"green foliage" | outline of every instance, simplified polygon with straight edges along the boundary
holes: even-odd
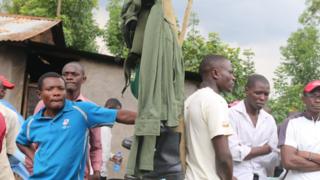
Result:
[[[306,4],[307,8],[306,9],[300,17],[299,19],[300,23],[304,24],[305,25],[319,25],[320,21],[320,0],[306,0]]]
[[[223,42],[219,37],[217,33],[209,33],[207,39],[201,36],[197,28],[199,21],[195,13],[191,13],[189,24],[190,31],[189,31],[186,39],[183,44],[182,49],[183,54],[185,61],[185,65],[186,71],[194,72],[198,72],[199,65],[204,56],[211,54],[218,54],[224,56],[232,62],[236,79],[235,87],[232,93],[226,94],[226,98],[228,102],[243,99],[245,95],[244,92],[244,88],[248,75],[249,75],[255,72],[254,65],[252,58],[255,54],[250,50],[243,50],[242,52],[240,48],[234,48]]]
[[[107,46],[109,51],[116,56],[121,57],[126,57],[128,53],[128,49],[126,47],[121,31],[121,11],[122,7],[121,6],[123,2],[122,0],[110,0],[108,6],[107,5],[107,10],[109,13],[109,19],[104,32],[103,35],[104,40]]]
[[[271,100],[270,104],[273,114],[279,123],[280,122],[285,119],[289,112],[302,111],[303,109],[303,105],[300,97],[303,90],[304,85],[308,83],[309,81],[320,78],[320,45],[319,32],[317,28],[313,26],[305,26],[305,27],[291,34],[291,35],[287,41],[287,45],[285,47],[281,47],[281,52],[284,58],[283,62],[281,64],[277,69],[275,73],[276,75],[274,87],[276,91],[276,97]]]
[[[92,11],[98,4],[98,0],[62,0],[61,13],[61,17],[60,17],[63,21],[63,28],[66,41],[67,45],[75,49],[83,50],[87,51],[96,52],[97,48],[95,41],[95,39],[101,32],[95,22]],[[43,17],[56,18],[57,0],[4,0],[1,6],[1,9],[9,13]]]
[[[223,42],[222,42],[217,33],[209,33],[207,40],[203,37],[198,34],[194,36],[188,35],[187,39],[184,42],[182,48],[183,54],[185,61],[185,65],[186,71],[198,72],[199,65],[204,56],[211,54],[218,54],[224,56],[232,62],[234,70],[235,77],[237,78],[234,90],[231,94],[226,94],[226,99],[230,102],[235,100],[244,99],[244,88],[248,75],[249,75],[255,72],[254,65],[252,58],[254,54],[251,50],[247,50],[241,51],[240,48],[234,48]]]

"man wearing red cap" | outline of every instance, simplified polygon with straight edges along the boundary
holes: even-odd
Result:
[[[4,97],[6,93],[6,89],[10,89],[11,87],[11,90],[14,86],[15,85],[11,83],[5,79],[5,77],[0,75],[0,81],[3,83],[0,83],[0,99],[4,98]],[[4,118],[2,114],[0,116],[0,152],[1,152],[3,137],[4,139],[5,131],[6,131]]]
[[[4,76],[0,75],[0,81],[2,82],[0,86],[0,99],[3,99],[4,98],[6,94],[6,90],[9,89],[13,89],[15,85],[6,79]]]
[[[2,75],[0,75],[0,103],[14,112],[18,118],[19,122],[18,124],[19,126],[23,124],[24,120],[24,119],[14,106],[9,102],[3,99],[5,98],[7,88],[8,89],[12,89],[16,86],[14,84],[9,81]],[[29,175],[29,174],[24,166],[23,162],[25,161],[25,156],[18,150],[16,150],[16,151],[14,154],[9,156],[9,160],[12,170],[17,174],[23,179],[28,179]]]
[[[314,180],[319,179],[320,175],[320,106],[320,80],[316,80],[308,83],[304,88],[302,100],[305,105],[305,111],[302,113],[296,115],[285,123],[280,129],[279,136],[279,145],[281,148],[281,154],[282,162],[284,166],[288,171],[286,179],[295,180]]]
[[[2,114],[0,112],[0,154],[2,149],[2,144],[5,134],[6,130],[6,126],[4,118]]]
[[[13,111],[1,104],[0,105],[0,112],[3,116],[5,121],[6,127],[5,137],[4,137],[2,146],[2,150],[0,154],[0,179],[11,179],[9,180],[14,179],[13,173],[9,162],[8,155],[13,155],[15,152],[17,148],[16,149],[15,139],[18,133],[19,127],[18,117],[16,115]]]

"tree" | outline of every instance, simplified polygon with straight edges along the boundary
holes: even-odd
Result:
[[[109,51],[116,56],[121,57],[126,57],[128,53],[128,49],[126,47],[121,30],[121,6],[123,2],[122,0],[110,0],[107,6],[107,10],[109,13],[109,19],[108,21],[105,29],[103,35],[104,40],[107,46]]]
[[[302,14],[299,19],[299,22],[305,25],[319,25],[320,21],[320,0],[306,0],[306,8]]]
[[[237,99],[242,99],[244,96],[244,87],[248,75],[254,73],[254,63],[252,62],[252,58],[255,54],[250,50],[243,50],[243,51],[239,48],[232,48],[227,44],[221,41],[217,33],[210,33],[207,39],[201,36],[199,31],[197,29],[199,22],[196,13],[192,12],[190,15],[189,23],[188,27],[190,30],[187,35],[187,37],[182,46],[182,50],[185,62],[186,71],[198,72],[198,68],[201,61],[204,56],[208,54],[219,54],[225,56],[232,61],[235,71],[235,75],[237,78],[235,89],[232,94],[227,94],[227,100],[230,102]],[[121,57],[126,57],[127,52],[121,32],[120,28],[121,18],[120,20],[121,7],[122,1],[115,0],[111,0],[108,5],[107,9],[109,12],[109,18],[104,35],[104,38],[111,53]]]
[[[98,51],[97,50],[95,39],[101,32],[98,27],[93,18],[92,10],[97,7],[99,1],[95,0],[86,1],[78,0],[63,0],[61,6],[61,16],[57,18],[61,18],[63,22],[63,28],[67,46],[76,49],[94,52]],[[4,0],[3,4],[1,9],[9,13],[43,17],[56,18],[57,8],[58,4],[56,0],[46,0],[48,1],[40,0]]]
[[[275,73],[276,75],[274,87],[276,91],[275,97],[270,102],[270,106],[277,121],[280,122],[286,118],[289,112],[303,111],[304,106],[301,100],[301,95],[305,84],[312,80],[320,78],[320,71],[319,67],[320,63],[320,36],[319,32],[320,18],[320,0],[306,0],[306,8],[298,20],[304,27],[291,34],[287,41],[287,45],[280,48],[283,57],[283,61],[277,69]]]
[[[245,94],[244,93],[244,88],[248,75],[255,73],[254,64],[252,60],[254,53],[250,50],[243,50],[243,51],[239,48],[234,48],[225,43],[219,38],[218,34],[213,32],[209,33],[207,39],[201,36],[197,28],[199,21],[195,13],[191,13],[190,18],[189,31],[186,39],[183,44],[182,49],[183,54],[185,61],[185,65],[186,71],[194,72],[198,72],[199,65],[204,56],[210,54],[218,54],[224,56],[232,62],[236,79],[235,87],[232,93],[226,94],[226,98],[229,103],[235,100],[243,99]]]
[[[274,87],[276,91],[276,97],[271,100],[270,104],[273,114],[278,122],[281,122],[288,114],[290,112],[303,111],[303,104],[301,100],[301,95],[305,84],[312,80],[319,79],[320,77],[320,47],[319,30],[314,26],[310,26],[308,25],[291,34],[291,35],[287,41],[287,45],[285,47],[281,47],[281,52],[284,59],[276,71],[276,75]]]

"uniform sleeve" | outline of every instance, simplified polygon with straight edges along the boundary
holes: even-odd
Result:
[[[14,112],[8,109],[5,116],[7,125],[6,145],[7,150],[7,154],[9,154],[13,155],[15,152],[17,148],[16,145],[15,140],[18,134],[19,129],[20,127],[18,117]]]
[[[244,144],[242,144],[240,138],[238,137],[237,130],[238,129],[236,119],[235,119],[236,117],[233,111],[229,109],[229,115],[230,123],[235,133],[228,137],[230,151],[232,155],[233,161],[239,162],[243,161],[246,156],[250,153],[251,149],[252,148]]]
[[[96,105],[92,103],[86,102],[80,102],[76,104],[85,112],[85,115],[90,129],[91,128],[101,126],[113,126],[113,125],[115,122],[117,114],[118,111],[113,109],[109,109],[99,106]]]
[[[223,103],[211,100],[208,100],[204,106],[203,113],[204,111],[204,118],[207,122],[208,125],[209,135],[211,139],[219,135],[231,135],[233,131],[228,118],[228,108],[226,102],[225,104]]]
[[[31,120],[32,117],[31,117],[25,121],[22,126],[18,135],[16,139],[16,143],[24,145],[30,145],[32,143],[28,137],[27,131],[28,131],[27,129],[28,125]]]

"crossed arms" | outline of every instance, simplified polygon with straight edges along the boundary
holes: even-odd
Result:
[[[299,151],[295,148],[291,146],[287,145],[283,145],[281,148],[281,156],[283,165],[286,169],[302,171],[305,172],[320,171],[320,154],[306,151]]]

